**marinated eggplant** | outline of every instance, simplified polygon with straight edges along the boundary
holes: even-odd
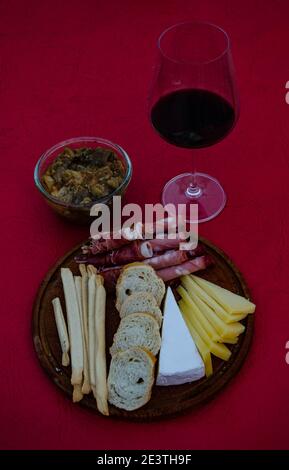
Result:
[[[102,147],[92,148],[86,147],[75,149],[68,147],[58,155],[42,177],[42,183],[50,194],[65,203],[85,206],[89,206],[99,199],[108,195],[120,186],[125,176],[125,169],[123,164],[119,157],[111,150]]]

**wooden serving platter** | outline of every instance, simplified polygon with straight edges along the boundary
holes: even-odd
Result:
[[[146,405],[135,411],[127,411],[119,409],[111,405],[109,407],[110,416],[140,421],[169,417],[181,413],[205,403],[215,396],[230,380],[239,370],[247,355],[253,335],[254,315],[248,315],[243,322],[246,327],[245,332],[240,336],[237,344],[228,346],[232,352],[229,362],[225,362],[212,356],[214,374],[209,378],[204,378],[193,383],[175,386],[154,386],[151,399]],[[38,291],[33,310],[33,340],[37,356],[42,366],[56,386],[72,398],[72,387],[70,383],[71,369],[61,365],[61,351],[57,333],[51,301],[56,296],[60,297],[61,303],[65,306],[60,273],[60,267],[69,267],[74,274],[79,274],[78,267],[74,260],[74,256],[80,252],[80,244],[57,262],[55,266],[48,272]],[[236,267],[226,254],[207,240],[200,239],[209,254],[214,259],[215,264],[198,274],[202,277],[245,297],[250,298],[249,290],[244,279]],[[111,295],[107,295],[106,330],[107,360],[109,369],[110,356],[108,351],[119,323],[119,315],[114,305],[115,299]],[[93,395],[85,396],[80,404],[97,413],[96,405]],[[177,286],[176,281],[171,287]]]

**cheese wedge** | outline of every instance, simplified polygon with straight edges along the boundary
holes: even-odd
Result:
[[[197,296],[213,309],[219,318],[224,322],[229,324],[240,320],[246,317],[247,315],[246,313],[235,315],[230,314],[213,298],[201,287],[199,286],[191,276],[187,275],[181,278],[181,282],[188,292],[193,299]]]
[[[204,316],[195,303],[186,290],[181,286],[177,287],[177,291],[185,302],[191,309],[193,313],[198,319],[209,336],[213,341],[218,341],[220,340],[220,336],[217,332],[213,326],[209,321],[206,316]]]
[[[189,320],[188,316],[185,315],[182,310],[182,306],[186,308],[186,304],[181,305],[180,301],[179,306],[181,311],[183,315],[183,317],[194,341],[204,362],[205,368],[206,377],[208,377],[212,375],[213,371],[211,354],[209,349],[202,339],[193,327]]]
[[[172,289],[168,287],[165,301],[163,325],[162,330],[162,340],[159,358],[159,367],[156,384],[165,386],[170,385],[177,385],[198,380],[205,375],[205,368],[204,363],[199,353],[192,337],[183,318],[173,294]]]
[[[231,357],[231,351],[223,344],[213,342],[199,321],[197,317],[195,317],[193,312],[187,304],[182,300],[181,300],[179,304],[185,317],[188,318],[189,323],[191,323],[193,327],[208,347],[211,353],[217,357],[226,361]]]
[[[245,326],[238,322],[227,324],[220,318],[216,315],[215,311],[210,308],[202,299],[197,296],[194,296],[194,300],[198,307],[201,311],[211,323],[220,335],[221,340],[225,341],[226,340],[232,340],[241,334],[245,331]]]
[[[212,297],[230,314],[247,314],[254,313],[256,306],[251,302],[245,298],[219,286],[212,283],[204,279],[191,275],[192,279]]]
[[[238,337],[236,336],[237,337],[226,339],[220,339],[219,342],[223,343],[232,344],[236,344],[238,341]]]

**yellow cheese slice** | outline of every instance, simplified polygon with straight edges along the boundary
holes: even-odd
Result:
[[[197,306],[186,290],[185,290],[183,286],[180,285],[177,289],[177,291],[180,295],[186,304],[191,308],[192,312],[198,319],[208,334],[212,341],[219,341],[220,339],[220,335],[219,335],[214,327],[209,321],[202,313]]]
[[[197,332],[195,330],[192,325],[189,321],[187,317],[182,312],[180,304],[179,305],[180,309],[182,313],[184,319],[192,337],[203,360],[205,367],[206,377],[208,377],[212,375],[213,371],[212,363],[211,354],[209,349],[204,342]]]
[[[199,277],[192,275],[192,279],[212,297],[230,314],[247,314],[254,313],[255,309],[255,305],[251,302],[245,298],[219,286]]]
[[[231,352],[224,344],[218,343],[213,342],[199,321],[192,313],[192,311],[188,305],[182,300],[181,300],[179,304],[181,308],[183,314],[188,320],[199,335],[208,347],[211,353],[217,357],[226,361],[230,358]]]
[[[195,282],[192,276],[186,275],[181,278],[181,282],[189,293],[191,297],[197,296],[200,298],[215,311],[219,318],[223,320],[226,323],[232,323],[241,320],[247,316],[247,313],[243,314],[235,315],[230,314],[218,303],[200,286]]]
[[[233,340],[242,333],[244,332],[245,326],[238,322],[227,324],[220,318],[218,316],[215,311],[208,306],[202,299],[197,296],[194,296],[194,300],[198,307],[201,311],[211,323],[220,335],[222,340]]]
[[[219,342],[223,343],[232,344],[236,344],[238,342],[238,338],[236,335],[236,337],[228,339],[220,339]]]

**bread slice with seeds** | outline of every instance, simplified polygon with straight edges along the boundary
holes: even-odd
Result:
[[[126,266],[119,277],[116,287],[116,308],[120,311],[121,307],[128,297],[137,292],[148,292],[152,294],[156,301],[158,306],[160,306],[165,293],[165,285],[162,279],[158,277],[154,269],[150,266],[146,265],[143,263],[133,263]]]
[[[113,343],[110,349],[111,356],[119,351],[125,350],[136,346],[144,348],[149,351],[154,355],[157,355],[159,351],[161,343],[161,339],[158,324],[154,317],[149,313],[133,313],[123,318],[121,321],[118,329],[114,336]]]
[[[145,349],[134,347],[117,353],[112,356],[108,379],[108,402],[117,407],[130,411],[140,408],[148,402],[151,396],[152,389],[154,378],[155,357]]]
[[[151,293],[147,292],[136,292],[127,298],[121,306],[120,311],[120,317],[123,318],[131,314],[135,313],[148,312],[153,315],[157,322],[160,328],[162,321],[162,313],[154,297]]]

